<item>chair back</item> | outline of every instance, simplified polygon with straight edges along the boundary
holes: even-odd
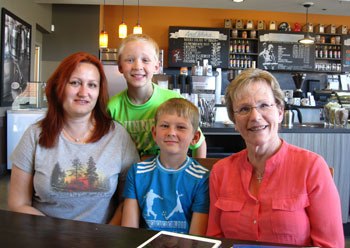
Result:
[[[217,161],[221,159],[222,158],[193,158],[197,161],[203,166],[210,170],[211,170],[213,166]]]

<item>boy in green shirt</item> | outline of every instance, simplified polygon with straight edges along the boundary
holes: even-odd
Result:
[[[173,91],[161,88],[152,82],[153,75],[157,73],[159,69],[159,48],[156,42],[152,38],[144,34],[140,35],[130,35],[122,41],[118,51],[118,66],[119,70],[124,76],[127,82],[128,88],[111,98],[108,104],[108,110],[113,119],[121,123],[127,130],[134,141],[141,156],[146,155],[153,155],[157,154],[159,149],[152,137],[151,128],[154,124],[154,119],[155,113],[159,105],[171,98],[178,98],[183,96]],[[202,132],[199,141],[191,147],[194,157],[206,157],[206,142]]]

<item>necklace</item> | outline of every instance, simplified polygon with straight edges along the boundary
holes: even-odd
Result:
[[[260,183],[261,183],[263,179],[264,175],[264,172],[260,174],[259,174],[255,172],[255,176],[259,184]]]
[[[258,183],[261,183],[263,179],[263,175],[258,176],[257,174],[256,177],[257,181],[258,179]]]
[[[85,144],[86,143],[85,140],[87,136],[90,132],[90,130],[87,130],[89,131],[85,133],[82,137],[78,138],[72,136],[68,131],[63,128],[63,130],[62,128],[64,134],[66,135],[64,136],[69,136],[67,137],[73,140],[73,141],[77,143],[81,143]]]

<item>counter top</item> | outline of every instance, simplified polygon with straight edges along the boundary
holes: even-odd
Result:
[[[321,123],[307,123],[303,124],[296,124],[291,127],[286,127],[280,126],[279,132],[282,133],[350,133],[350,127],[349,123],[346,127],[331,126],[327,126]],[[210,127],[205,127],[201,126],[202,132],[207,135],[239,135],[239,133],[234,129],[234,125],[230,124],[225,124],[221,122],[216,122]]]

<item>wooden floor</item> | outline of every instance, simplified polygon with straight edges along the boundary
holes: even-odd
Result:
[[[7,203],[7,194],[9,186],[10,177],[10,173],[6,173],[5,175],[1,176],[0,177],[0,209],[7,210],[8,210]],[[348,236],[346,236],[346,248],[350,248],[350,237],[350,233],[347,233]],[[349,230],[346,232],[350,232],[350,230]],[[0,243],[1,245],[1,240]]]

